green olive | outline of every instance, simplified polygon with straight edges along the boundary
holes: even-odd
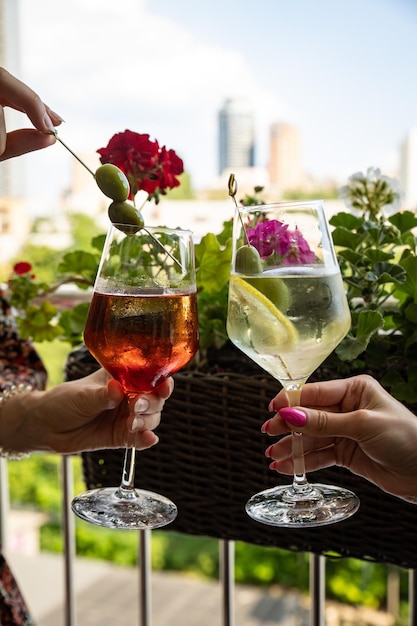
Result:
[[[246,281],[262,293],[282,312],[286,314],[289,308],[291,302],[291,298],[289,290],[286,284],[281,278],[275,277],[249,276],[251,277],[246,277]]]
[[[236,250],[235,265],[235,271],[249,276],[258,274],[262,273],[262,265],[260,256],[258,250],[253,246],[249,245],[245,245]]]
[[[111,222],[120,230],[128,234],[134,234],[144,227],[144,221],[141,213],[131,204],[125,201],[123,202],[112,202],[109,207],[108,214]]]
[[[98,186],[103,193],[108,197],[117,202],[122,202],[128,199],[130,190],[130,186],[127,178],[123,172],[115,165],[108,163],[98,167],[95,173],[95,179]]]

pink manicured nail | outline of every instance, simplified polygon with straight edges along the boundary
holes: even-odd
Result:
[[[276,461],[273,461],[271,464],[270,462],[269,469],[274,470],[276,470]]]
[[[306,422],[306,414],[301,410],[296,408],[288,407],[283,408],[278,411],[280,415],[286,422],[295,426],[304,426]]]
[[[271,454],[270,454],[272,447],[273,449],[273,444],[271,444],[265,451],[265,456],[269,458],[270,456],[271,458]]]
[[[263,423],[261,427],[261,432],[263,433],[267,433],[268,431],[268,426],[270,421],[269,419]]]

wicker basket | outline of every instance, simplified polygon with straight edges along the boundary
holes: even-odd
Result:
[[[289,479],[269,470],[264,451],[272,439],[260,432],[260,425],[269,417],[268,404],[279,388],[277,382],[262,373],[240,374],[217,372],[184,371],[175,375],[175,391],[166,403],[158,433],[161,442],[152,449],[138,453],[136,481],[137,486],[160,492],[174,500],[179,510],[177,520],[165,529],[189,534],[236,540],[267,546],[277,546],[285,549],[343,556],[394,564],[408,568],[417,568],[417,507],[385,493],[367,481],[341,468],[323,470],[308,475],[312,481],[342,485],[353,490],[360,497],[360,510],[349,520],[320,528],[282,529],[262,525],[250,519],[244,509],[247,499],[257,491],[282,483],[288,483]],[[82,453],[85,482],[89,488],[119,485],[123,458],[123,449]],[[68,361],[67,378],[78,378],[80,361],[72,356]]]

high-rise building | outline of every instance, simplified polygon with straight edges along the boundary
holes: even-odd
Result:
[[[0,66],[5,68],[11,73],[17,76],[21,75],[20,74],[19,33],[18,16],[18,10],[19,0],[0,0]],[[20,159],[12,159],[2,162],[0,170],[0,196],[4,197],[15,198],[20,197],[24,194],[22,187],[24,183],[23,164]],[[19,114],[12,109],[6,107],[5,112],[6,126],[9,128],[16,127]]]
[[[291,189],[295,189],[303,185],[304,177],[302,165],[300,133],[297,128],[287,123],[273,123],[270,128],[269,175],[271,188],[280,192]]]
[[[15,255],[28,236],[30,224],[27,213],[27,209],[24,199],[24,182],[25,172],[22,158],[14,158],[0,162],[0,263],[7,261]],[[18,11],[19,0],[0,0],[0,65],[16,76],[20,76],[20,63]],[[18,127],[20,113],[6,106],[5,111],[6,126],[8,130]]]
[[[403,193],[404,193],[404,207],[410,210],[417,212],[417,178],[416,174],[417,170],[417,126],[411,128],[408,132],[401,148],[400,181]]]
[[[244,99],[227,99],[219,113],[219,173],[221,174],[226,170],[233,168],[245,168],[254,166],[255,156],[255,132],[254,113],[249,103]]]

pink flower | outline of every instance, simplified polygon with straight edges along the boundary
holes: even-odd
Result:
[[[290,245],[285,255],[284,264],[306,264],[313,263],[315,259],[315,255],[298,229],[291,232],[291,238]]]
[[[285,254],[290,244],[290,236],[288,232],[288,226],[277,220],[272,220],[268,221],[258,222],[255,227],[247,230],[247,234],[250,244],[257,248],[261,258],[266,258],[274,252],[276,252],[281,255]]]
[[[261,258],[265,259],[273,255],[279,255],[280,261],[287,265],[296,265],[310,263],[314,263],[315,255],[298,229],[290,231],[287,225],[277,220],[265,220],[257,223],[256,226],[247,230],[247,234],[250,244],[254,246],[260,254]]]

